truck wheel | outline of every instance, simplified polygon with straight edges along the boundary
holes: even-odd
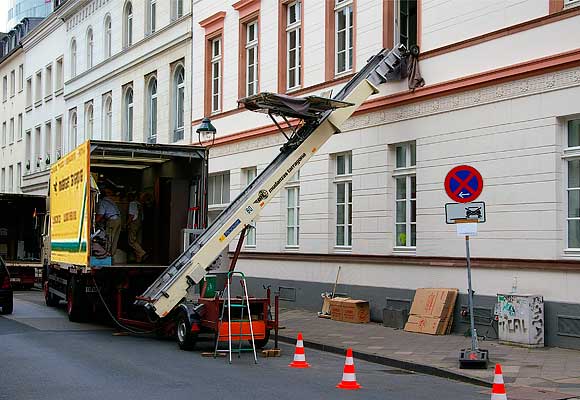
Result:
[[[197,338],[197,333],[191,333],[191,324],[187,315],[183,312],[178,315],[177,322],[176,336],[178,345],[181,350],[189,351],[193,349],[195,345]]]
[[[262,349],[268,344],[270,337],[270,330],[266,330],[264,339],[254,340],[254,342],[256,349]],[[249,342],[249,343],[251,347],[251,339]]]
[[[13,299],[11,296],[3,306],[2,304],[2,314],[12,314],[13,310]]]
[[[49,283],[50,282],[46,281],[43,286],[45,301],[46,305],[49,307],[55,307],[59,305],[60,301],[60,299],[55,295],[49,291]]]
[[[69,283],[67,290],[67,312],[70,322],[81,322],[85,320],[86,316],[85,311],[85,307],[83,295],[82,286],[75,278],[72,278]]]

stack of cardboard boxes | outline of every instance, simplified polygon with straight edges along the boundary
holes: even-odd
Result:
[[[352,298],[335,298],[330,301],[330,314],[332,320],[355,323],[366,323],[370,322],[370,306],[368,301],[351,299]]]
[[[417,289],[415,295],[411,308],[409,318],[405,326],[404,330],[408,332],[425,333],[435,335],[442,335],[450,333],[453,317],[454,308],[458,293],[458,289],[425,289]]]

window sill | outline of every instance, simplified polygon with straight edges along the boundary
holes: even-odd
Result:
[[[286,90],[286,94],[293,94],[291,93],[299,91],[303,88],[302,85],[291,88],[287,88]]]
[[[565,248],[563,254],[564,252],[563,257],[568,258],[580,258],[580,248]]]
[[[334,79],[339,79],[349,75],[351,75],[354,73],[353,69],[349,69],[339,73],[335,72]]]
[[[572,1],[567,4],[564,5],[563,10],[564,10],[580,6],[580,0],[574,0],[576,1]]]
[[[20,88],[18,91],[18,93],[22,93],[23,92],[23,88]]]
[[[32,109],[32,105],[28,105],[27,107],[26,105],[25,112],[30,112]]]
[[[286,251],[298,251],[299,249],[299,245],[286,245],[285,248]]]
[[[244,248],[247,249],[256,249],[256,245],[245,245]]]
[[[395,246],[393,249],[393,254],[396,255],[407,255],[415,256],[416,254],[416,246]]]
[[[412,166],[410,167],[400,167],[393,170],[393,174],[392,174],[394,177],[399,176],[403,176],[407,175],[416,174],[416,166]]]
[[[11,99],[15,97],[15,95],[13,92],[10,96],[10,100]]]
[[[351,253],[352,251],[352,246],[341,246],[335,245],[334,247],[334,251],[340,253]]]
[[[61,88],[59,89],[54,92],[54,96],[57,97],[63,94],[63,88]]]
[[[36,102],[35,100],[34,107],[37,108],[35,107],[40,107],[42,104],[42,100],[37,100]]]
[[[53,95],[51,94],[46,96],[45,95],[44,101],[47,102],[51,101],[53,97]]]

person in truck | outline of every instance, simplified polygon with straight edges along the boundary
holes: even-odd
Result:
[[[117,205],[113,199],[113,192],[111,188],[106,187],[102,190],[104,195],[97,205],[96,220],[97,223],[104,223],[108,240],[108,251],[113,259],[116,252],[119,237],[121,229],[121,220],[120,211]]]
[[[134,250],[136,262],[140,263],[147,258],[147,254],[143,249],[141,243],[141,230],[143,218],[143,192],[137,196],[134,192],[128,194],[129,203],[127,220],[128,240],[129,246]]]

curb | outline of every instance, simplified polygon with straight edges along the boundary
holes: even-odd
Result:
[[[381,356],[353,350],[353,355],[358,359],[378,364],[424,374],[458,381],[488,388],[492,387],[491,383],[479,378],[472,377],[441,368],[431,366],[402,360],[390,357]],[[344,348],[328,345],[315,342],[304,340],[304,345],[314,349],[339,355],[343,355],[346,349]],[[284,336],[279,334],[278,339],[282,342],[291,344],[295,344],[296,338]]]

